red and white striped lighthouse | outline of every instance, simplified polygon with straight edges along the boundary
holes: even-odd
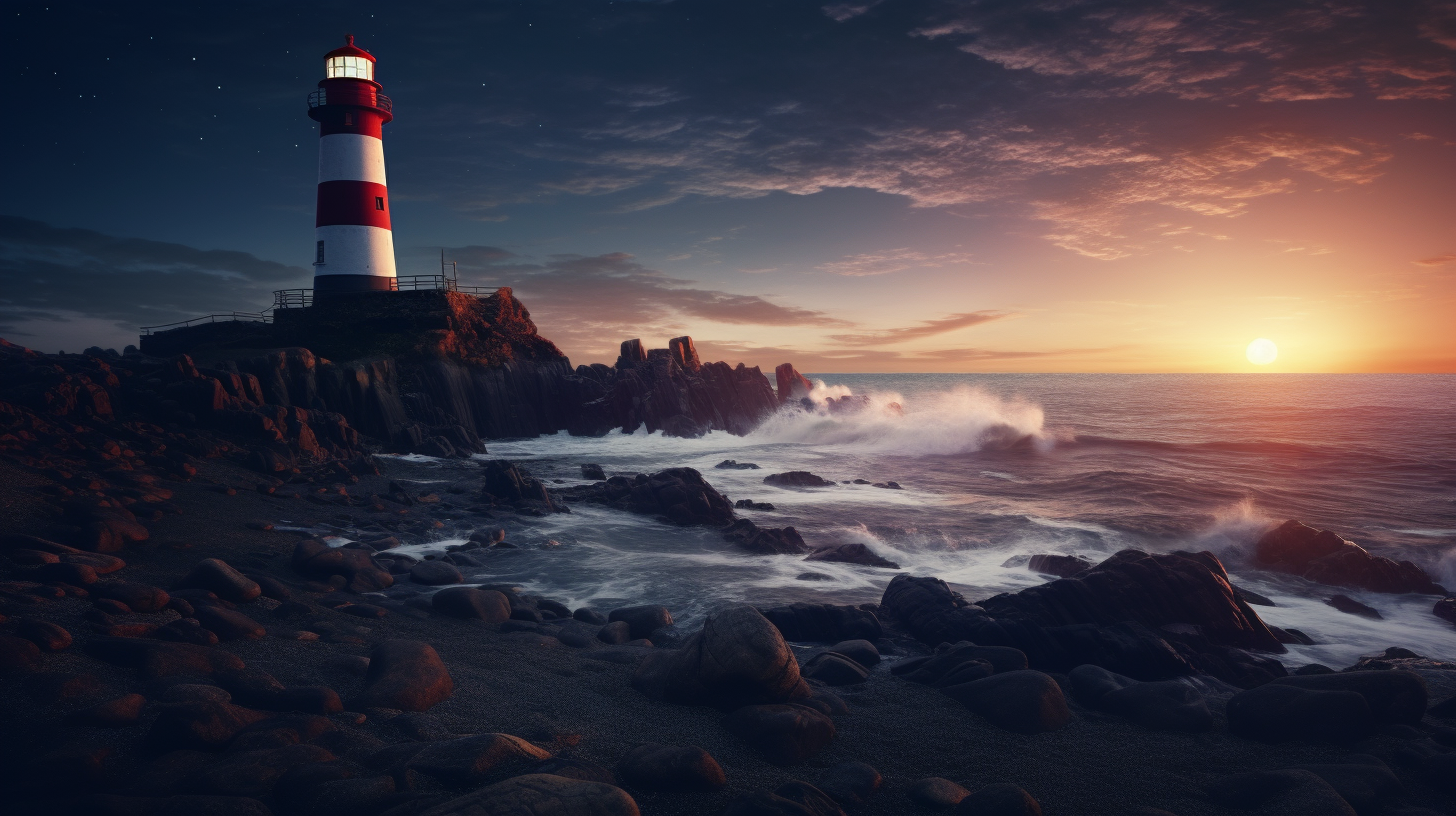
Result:
[[[345,46],[326,53],[325,77],[309,98],[309,116],[319,123],[320,139],[314,287],[315,295],[396,289],[396,273],[382,143],[382,126],[392,120],[392,103],[374,80],[375,57],[353,44],[353,35],[348,35]]]

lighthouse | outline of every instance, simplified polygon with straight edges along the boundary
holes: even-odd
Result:
[[[375,80],[375,57],[353,44],[353,35],[348,35],[344,46],[325,54],[325,77],[309,97],[309,116],[319,124],[320,139],[313,288],[315,296],[396,289],[396,271],[382,141],[382,126],[392,120],[392,103]]]

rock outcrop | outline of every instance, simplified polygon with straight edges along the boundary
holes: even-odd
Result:
[[[1149,554],[1126,549],[1078,576],[969,604],[939,579],[896,575],[884,593],[881,609],[926,644],[967,641],[983,645],[1011,646],[1025,652],[1033,669],[1064,672],[1087,662],[1138,680],[1160,680],[1202,672],[1247,688],[1286,673],[1278,662],[1247,650],[1280,653],[1286,649],[1252,609],[1234,594],[1221,563],[1210,553]]]
[[[585,502],[604,505],[631,512],[660,517],[681,525],[726,526],[734,521],[734,511],[732,503],[708,483],[699,472],[691,468],[670,468],[650,475],[639,474],[634,477],[617,476],[589,485],[582,485],[558,491],[557,495],[566,502]]]
[[[1258,566],[1297,575],[1318,583],[1388,593],[1413,593],[1446,595],[1445,588],[1435,583],[1420,567],[1409,561],[1397,561],[1372,555],[1361,547],[1328,530],[1319,530],[1295,520],[1289,520],[1264,535],[1256,545],[1255,562]]]

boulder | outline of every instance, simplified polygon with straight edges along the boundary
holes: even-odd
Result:
[[[280,779],[291,769],[297,766],[334,760],[333,754],[318,745],[296,744],[279,748],[237,752],[200,771],[189,780],[188,787],[195,792],[216,795],[264,798],[269,796]]]
[[[1042,811],[1038,802],[1028,793],[1018,786],[1007,783],[997,783],[983,787],[967,796],[958,803],[953,812],[970,816],[1041,816]]]
[[[87,653],[108,663],[138,669],[143,677],[150,679],[183,675],[201,677],[212,677],[224,672],[239,671],[245,667],[243,661],[235,655],[220,649],[186,643],[178,643],[127,638],[93,637],[85,644]]]
[[[436,560],[419,561],[409,569],[410,580],[415,583],[427,585],[440,585],[456,584],[464,582],[464,577],[455,565],[444,561]]]
[[[981,646],[965,641],[954,644],[941,644],[931,656],[917,663],[906,662],[898,665],[892,671],[910,681],[941,688],[987,677],[998,672],[1028,669],[1027,657],[1021,651],[1008,647]]]
[[[580,464],[582,478],[597,481],[604,481],[607,477],[602,467],[598,464]]]
[[[1298,739],[1309,740],[1348,741],[1362,739],[1375,733],[1376,721],[1365,698],[1358,693],[1348,690],[1313,689],[1276,682],[1238,693],[1229,699],[1226,708],[1229,732],[1238,736],[1265,742],[1281,742]],[[1293,679],[1313,679],[1340,675],[1312,675]]]
[[[940,691],[1001,728],[1021,733],[1033,734],[1057,730],[1069,723],[1072,718],[1061,689],[1053,678],[1038,671],[1018,670],[998,674],[982,679],[958,685],[943,687]]]
[[[1374,816],[1384,811],[1387,806],[1399,800],[1405,791],[1399,779],[1383,761],[1366,753],[1345,757],[1341,762],[1297,765],[1297,769],[1308,771],[1318,776],[1337,792],[1360,816]]]
[[[133,693],[101,703],[74,713],[66,717],[67,724],[91,727],[112,728],[124,728],[137,724],[146,704],[146,698],[139,694]]]
[[[1377,620],[1382,619],[1380,612],[1374,608],[1342,594],[1336,594],[1325,601],[1326,604],[1341,612]]]
[[[544,485],[519,466],[506,459],[481,461],[483,496],[489,502],[553,513],[559,509]]]
[[[863,806],[877,793],[883,781],[879,771],[864,762],[846,762],[832,767],[820,777],[817,788],[827,794],[844,808],[853,809]]]
[[[234,610],[213,606],[199,606],[194,609],[195,618],[202,627],[214,633],[221,642],[241,639],[250,640],[261,639],[266,633],[265,628],[243,613]]]
[[[708,752],[697,746],[668,746],[657,744],[644,744],[636,747],[627,753],[617,765],[616,774],[627,787],[658,791],[711,791],[721,789],[726,783],[726,777],[722,768]]]
[[[1207,789],[1208,798],[1222,806],[1244,810],[1256,809],[1261,814],[1287,816],[1356,816],[1356,812],[1338,792],[1316,774],[1303,768],[1274,771],[1256,771],[1229,776],[1209,785]]]
[[[1315,529],[1295,520],[1289,520],[1261,537],[1255,548],[1255,563],[1265,568],[1299,575],[1317,583],[1389,593],[1414,593],[1446,595],[1445,589],[1431,580],[1430,576],[1410,561],[1397,561],[1369,554],[1366,550],[1330,531]]]
[[[813,388],[813,384],[801,374],[789,363],[785,363],[778,366],[775,371],[777,399],[780,404],[795,402],[808,397]]]
[[[609,620],[599,612],[589,608],[583,607],[577,609],[572,612],[572,618],[585,624],[599,626],[605,625]]]
[[[1286,677],[1273,681],[1279,685],[1322,691],[1354,692],[1364,698],[1373,717],[1380,722],[1397,724],[1418,725],[1426,712],[1428,701],[1428,692],[1424,679],[1414,672],[1403,670],[1359,671],[1328,674]]]
[[[1091,665],[1082,665],[1070,672],[1073,697],[1083,705],[1116,714],[1149,729],[1194,732],[1204,732],[1213,729],[1214,719],[1203,696],[1189,685],[1179,681],[1140,682]]]
[[[434,649],[429,644],[418,641],[394,640],[385,642],[375,647],[370,656],[370,664],[366,678],[367,688],[351,702],[352,710],[361,710],[366,707],[391,708],[406,711],[425,711],[453,694],[454,684],[445,666]]]
[[[714,466],[717,469],[736,469],[741,470],[756,469],[760,469],[760,466],[754,463],[750,463],[746,462],[740,463],[732,459],[728,459],[720,462]]]
[[[625,644],[632,640],[630,625],[625,621],[616,621],[600,627],[596,635],[598,640],[609,645],[620,645]]]
[[[736,799],[722,812],[722,816],[845,816],[844,810],[827,794],[812,785],[798,780],[783,784],[771,792],[766,790],[753,791]]]
[[[907,791],[907,796],[916,804],[929,810],[946,810],[955,806],[970,795],[970,791],[955,782],[939,777],[927,777],[911,783]]]
[[[511,778],[424,810],[417,816],[641,816],[634,800],[622,790],[611,785],[546,774],[529,774]]]
[[[1080,556],[1059,554],[1040,554],[1031,556],[1027,566],[1030,571],[1055,576],[1061,578],[1070,578],[1094,566],[1093,562]]]
[[[407,767],[435,778],[448,785],[455,786],[480,785],[494,778],[501,778],[533,766],[551,757],[551,753],[521,738],[506,734],[489,733],[457,739],[429,743],[409,760]]]
[[[190,748],[205,750],[218,750],[224,747],[239,733],[249,726],[266,719],[272,715],[228,703],[209,701],[163,704],[158,716],[151,726],[148,738],[152,745],[163,750]]]
[[[792,471],[767,476],[762,480],[766,484],[788,488],[828,487],[837,484],[833,481],[825,479],[807,471]]]
[[[122,581],[108,581],[95,584],[91,591],[100,597],[115,600],[124,604],[134,612],[158,612],[166,607],[170,599],[169,594],[161,588],[137,583]]]
[[[1456,625],[1456,598],[1445,598],[1437,601],[1432,611],[1436,616]]]
[[[883,631],[876,613],[853,606],[827,604],[795,603],[787,606],[775,607],[763,610],[762,614],[780,631],[785,639],[797,642],[824,642],[829,643],[851,639],[876,640],[882,637]]]
[[[697,470],[690,468],[670,468],[650,475],[639,474],[634,477],[614,476],[601,482],[563,489],[560,494],[564,499],[604,505],[631,512],[662,517],[674,524],[687,526],[698,525],[723,527],[735,520],[731,502],[708,483]]]
[[[211,591],[224,600],[235,603],[245,603],[262,595],[262,588],[254,581],[241,573],[220,559],[210,558],[199,562],[179,584],[179,588],[195,588]]]
[[[830,651],[821,653],[812,658],[801,667],[801,676],[832,686],[842,686],[866,682],[870,673],[866,668],[847,656]]]
[[[812,561],[837,562],[892,569],[900,569],[899,564],[884,558],[861,543],[853,542],[835,546],[816,549],[803,560]]]
[[[848,657],[866,668],[872,668],[881,662],[881,655],[877,647],[869,641],[864,639],[851,639],[838,642],[829,647],[829,651],[837,653]]]
[[[738,605],[718,610],[708,615],[701,630],[689,638],[679,650],[654,650],[640,664],[632,680],[633,686],[651,698],[692,705],[710,705],[726,708],[752,703],[778,702],[808,696],[808,691],[800,676],[797,660],[777,629],[752,606]]]
[[[397,783],[392,776],[382,775],[362,778],[342,778],[322,781],[308,788],[304,794],[296,800],[298,811],[312,816],[355,816],[366,813],[377,813],[393,804],[396,800]]]
[[[672,615],[665,606],[646,605],[614,609],[608,615],[608,622],[627,622],[631,639],[647,638],[655,631],[660,628],[673,625]]]
[[[80,563],[60,562],[58,558],[55,563],[44,563],[37,567],[29,573],[34,580],[42,582],[56,582],[85,587],[94,584],[98,581],[98,575],[95,569],[87,564]]]
[[[511,618],[512,611],[510,601],[503,593],[493,590],[486,590],[470,587],[451,587],[435,592],[431,599],[431,608],[437,613],[461,619],[481,620],[495,625]]]
[[[50,652],[68,649],[72,643],[72,637],[69,631],[54,623],[36,618],[18,618],[13,621],[15,634],[34,643],[40,650]]]
[[[722,536],[746,551],[761,555],[778,554],[798,554],[810,551],[809,547],[794,527],[772,528],[762,528],[749,519],[738,519],[723,529]]]
[[[835,736],[835,726],[830,718],[816,710],[798,705],[771,704],[746,706],[738,709],[727,717],[725,725],[728,730],[775,764],[788,765],[804,761],[824,748]]]
[[[206,646],[216,645],[219,641],[218,636],[210,630],[203,627],[197,618],[179,618],[157,628],[153,636],[162,640]]]

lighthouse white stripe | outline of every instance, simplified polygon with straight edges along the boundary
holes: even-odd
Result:
[[[351,225],[334,225],[316,228],[316,239],[324,242],[325,263],[314,265],[315,275],[351,274],[392,277],[396,276],[395,258],[391,231],[378,227]]]
[[[358,134],[331,134],[320,137],[319,168],[318,182],[345,180],[374,182],[382,185],[386,184],[382,139]]]

